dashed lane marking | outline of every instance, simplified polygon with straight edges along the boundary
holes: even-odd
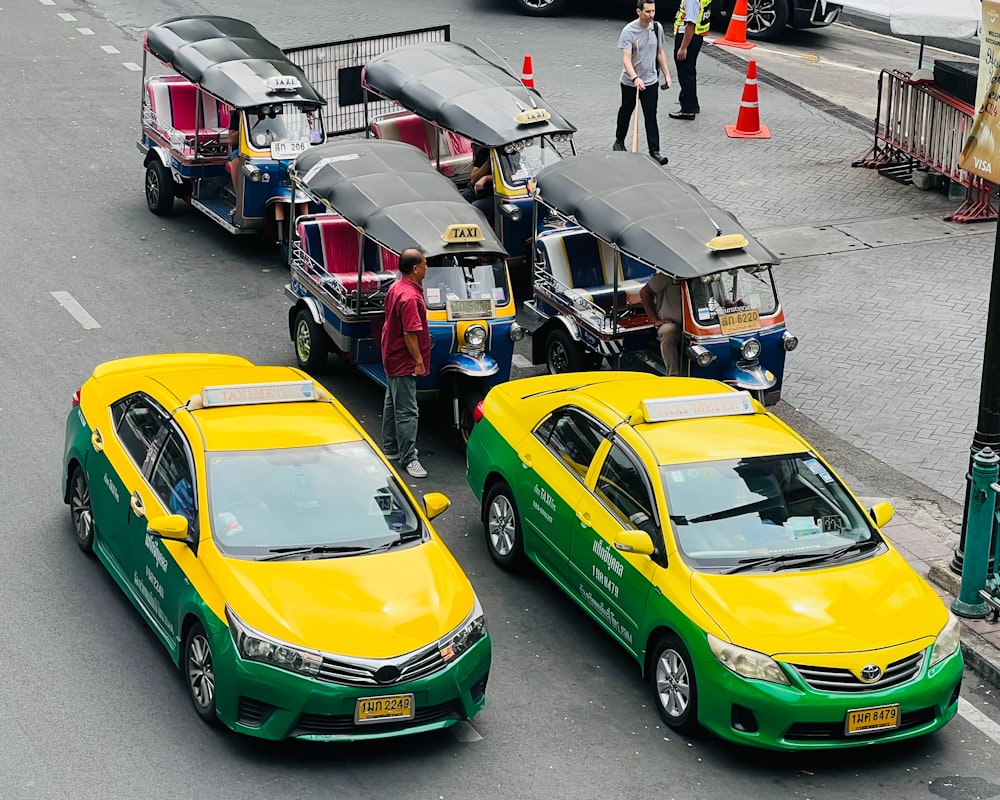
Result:
[[[142,70],[142,67],[138,64],[134,62],[123,62],[122,64],[127,70],[135,72]]]
[[[77,21],[77,18],[73,15],[69,13],[59,13],[58,17],[64,21],[68,22],[72,22]]]
[[[91,29],[83,27],[84,28],[78,28],[76,29],[80,34],[85,36],[94,35],[95,32]]]
[[[105,53],[110,54],[116,54],[120,53],[120,50],[113,46],[109,45],[102,45],[101,48]]]
[[[39,1],[42,5],[51,6],[56,4],[56,0],[39,0]]]
[[[464,743],[470,743],[482,741],[484,737],[480,734],[472,724],[466,721],[460,721],[448,729],[457,740]]]
[[[83,328],[88,330],[101,328],[101,326],[83,307],[70,293],[62,291],[49,292],[59,303],[65,309],[66,309]]]
[[[959,715],[965,719],[995,742],[1000,745],[1000,726],[972,704],[963,698],[959,698]]]

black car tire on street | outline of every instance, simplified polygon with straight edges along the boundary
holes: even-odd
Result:
[[[329,352],[329,345],[327,335],[320,325],[316,323],[308,309],[301,309],[296,315],[293,334],[293,341],[297,364],[302,369],[312,374],[321,371],[327,364]]]
[[[195,622],[185,636],[181,665],[190,696],[196,712],[203,721],[210,724],[218,724],[215,697],[215,680],[211,645],[202,625]]]
[[[650,680],[654,704],[666,725],[679,732],[689,734],[699,730],[697,715],[697,690],[694,669],[687,649],[676,635],[668,634],[659,640],[654,650],[651,662]]]
[[[568,0],[516,0],[517,5],[521,13],[533,16],[553,16],[562,12],[568,4]]]
[[[175,194],[174,183],[171,173],[159,158],[154,158],[147,166],[145,180],[145,194],[149,210],[157,216],[167,216],[172,212]]]
[[[70,478],[69,495],[69,503],[76,541],[81,550],[89,555],[93,553],[94,529],[93,514],[86,474],[81,466],[76,465]]]
[[[485,498],[483,505],[483,523],[486,542],[489,553],[494,562],[503,569],[510,572],[520,572],[527,566],[527,559],[524,552],[522,530],[516,503],[509,485],[502,480],[492,485]]]
[[[774,41],[782,37],[789,20],[789,6],[787,0],[748,0],[747,21],[747,30],[748,38],[764,41]]]

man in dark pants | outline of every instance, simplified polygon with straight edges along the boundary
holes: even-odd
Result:
[[[667,89],[672,84],[665,54],[662,26],[655,22],[655,3],[650,0],[637,0],[636,9],[637,19],[624,27],[620,35],[618,46],[622,53],[623,69],[620,80],[622,96],[621,106],[618,112],[615,139],[613,149],[622,151],[626,149],[624,142],[629,123],[635,110],[637,95],[642,108],[647,144],[651,157],[661,164],[666,164],[669,160],[660,154],[660,141],[657,117],[658,96],[656,86],[658,69],[662,74],[662,89]]]
[[[697,95],[697,77],[696,62],[702,46],[704,34],[709,32],[712,0],[683,0],[678,10],[675,25],[674,57],[680,89],[679,99],[680,111],[668,113],[670,118],[691,121],[701,111]]]

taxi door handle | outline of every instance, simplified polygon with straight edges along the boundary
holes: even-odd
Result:
[[[91,442],[93,449],[97,452],[103,452],[104,449],[103,438],[98,429],[96,429],[92,432]]]
[[[522,453],[518,455],[524,469],[530,469],[532,466],[532,458],[530,453]]]
[[[586,512],[577,512],[577,516],[581,524],[584,528],[588,528],[592,527],[590,514]]]
[[[145,515],[144,505],[140,495],[139,495],[138,491],[134,491],[131,495],[130,502],[130,506],[132,511],[136,517],[144,517]]]

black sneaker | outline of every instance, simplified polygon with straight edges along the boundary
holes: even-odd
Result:
[[[678,112],[671,112],[667,115],[672,119],[691,121],[695,120],[696,116],[695,112],[676,111]]]
[[[662,156],[659,152],[655,151],[650,151],[650,156],[661,165],[665,165],[668,164],[668,157]]]
[[[612,147],[613,151],[626,151],[626,148],[623,142],[619,140],[615,140],[615,141]]]

